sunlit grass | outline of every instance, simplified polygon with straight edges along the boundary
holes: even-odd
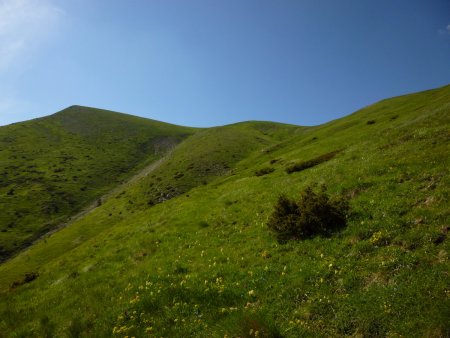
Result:
[[[171,163],[127,189],[124,195],[106,201],[88,216],[26,251],[15,259],[0,266],[0,330],[7,336],[118,336],[208,337],[391,336],[446,336],[449,332],[450,287],[448,254],[449,190],[448,126],[450,87],[380,102],[350,116],[319,127],[267,130],[268,126],[250,122],[187,140],[172,154]],[[280,193],[296,199],[305,186],[327,184],[330,193],[349,196],[351,208],[347,227],[327,238],[319,237],[279,244],[266,225]],[[187,190],[164,202],[146,205],[157,176],[160,183]],[[333,159],[302,171],[287,174],[284,169],[289,163],[305,161],[336,149],[343,149]],[[199,176],[183,170],[193,163],[201,169],[214,168],[215,162],[226,163],[231,168],[224,173]],[[40,272],[37,279],[10,291],[10,283],[31,271]],[[233,148],[239,147],[239,137],[247,137],[246,146],[236,151],[238,158],[232,159]],[[255,170],[267,167],[275,169],[269,174],[256,177]],[[228,142],[201,143],[200,138],[213,139],[228,138]],[[183,171],[187,183],[176,185],[182,178],[173,178],[177,171]]]
[[[68,220],[71,215],[85,207],[144,167],[162,156],[189,134],[193,133],[195,129],[182,127],[122,114],[89,108],[74,106],[51,116],[0,128],[0,262],[15,254],[41,236]]]

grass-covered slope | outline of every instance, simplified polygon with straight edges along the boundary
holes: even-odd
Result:
[[[180,144],[166,164],[174,172],[151,174],[105,202],[84,218],[30,248],[22,254],[0,266],[0,331],[6,336],[155,336],[174,337],[337,336],[444,337],[450,335],[449,222],[449,151],[450,87],[443,88],[382,101],[344,118],[317,127],[293,129],[287,128],[280,133],[263,135],[234,161],[226,160],[229,170],[220,176],[208,176],[205,185],[200,180],[187,190],[162,203],[148,204],[156,181],[176,183],[175,175],[206,172],[203,170],[187,170],[193,157],[200,168],[212,168],[207,159],[224,164],[223,158],[200,142],[198,146],[211,156],[198,156],[197,150],[189,147],[181,153],[176,152],[200,137],[200,133]],[[268,219],[280,193],[294,198],[302,189],[311,184],[326,184],[331,194],[343,194],[349,197],[352,211],[346,228],[330,237],[319,237],[279,244],[267,228]],[[287,173],[285,169],[306,162],[315,164],[301,170]],[[236,141],[235,153],[239,153],[249,143]],[[26,272],[34,272],[37,278],[30,280],[23,278]],[[239,125],[256,131],[254,123]],[[10,288],[14,280],[22,281],[22,285]]]
[[[5,259],[60,223],[135,172],[140,168],[160,157],[194,130],[186,128],[118,113],[89,108],[74,106],[48,117],[11,125],[0,128],[0,261]]]
[[[155,168],[135,182],[121,186],[110,195],[102,199],[102,205],[90,211],[81,221],[83,225],[78,227],[79,221],[59,233],[66,234],[55,241],[50,237],[19,256],[9,264],[3,265],[4,269],[0,275],[0,286],[8,287],[14,282],[20,280],[27,272],[36,270],[50,259],[55,259],[66,254],[68,250],[75,248],[94,237],[120,220],[126,219],[135,213],[146,211],[152,206],[169,200],[184,193],[188,198],[190,190],[200,185],[205,185],[209,182],[222,176],[232,177],[235,173],[237,163],[253,152],[259,152],[287,137],[294,135],[304,129],[300,127],[264,122],[249,122],[233,125],[213,128],[199,131],[182,142],[172,151],[160,160]],[[36,248],[40,253],[30,253]]]
[[[125,191],[121,197],[128,199],[128,203],[134,203],[134,209],[139,208],[144,209],[182,194],[199,185],[205,185],[209,182],[221,176],[235,174],[237,164],[251,154],[272,146],[300,132],[306,128],[268,122],[248,122],[202,130],[177,146],[164,163],[136,185]]]

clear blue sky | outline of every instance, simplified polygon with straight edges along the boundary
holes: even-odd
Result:
[[[198,126],[220,125],[246,120],[268,120],[305,125],[319,124],[348,114],[380,99],[450,84],[450,0],[158,0],[0,0],[0,125],[51,114],[73,104],[109,109],[183,125]]]

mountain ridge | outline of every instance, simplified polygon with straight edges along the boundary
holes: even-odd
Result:
[[[84,205],[91,203],[115,184],[130,175],[148,162],[157,159],[183,139],[193,133],[194,129],[167,124],[160,122],[102,110],[96,110],[91,114],[89,108],[69,108],[52,115],[0,128],[0,204],[4,211],[0,217],[0,261],[27,245],[62,221]]]
[[[450,86],[430,91],[384,100],[345,117],[320,126],[306,127],[249,123],[199,130],[179,142],[169,157],[158,168],[115,193],[84,217],[37,243],[0,266],[0,332],[6,332],[5,336],[149,336],[191,337],[232,336],[250,337],[347,336],[422,336],[439,337],[448,335],[450,314],[448,240],[449,208]],[[345,229],[328,237],[316,237],[279,244],[266,226],[280,195],[294,198],[307,187],[327,185],[329,195],[349,197],[351,211]],[[310,167],[290,173],[289,168],[307,162]]]

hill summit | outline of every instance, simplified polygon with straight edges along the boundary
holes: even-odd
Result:
[[[4,260],[22,249],[44,234],[67,221],[70,217],[145,166],[161,157],[185,138],[193,133],[196,129],[183,127],[103,110],[77,106],[73,106],[50,116],[12,125],[0,127],[0,204],[2,208],[0,215],[0,261]]]

